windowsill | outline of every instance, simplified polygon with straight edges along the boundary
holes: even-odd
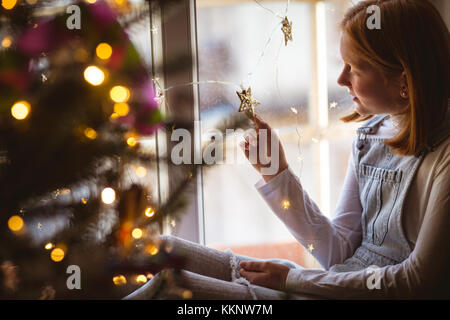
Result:
[[[308,263],[305,258],[306,251],[300,243],[294,241],[290,241],[286,242],[269,243],[249,245],[239,246],[223,246],[209,245],[207,246],[216,249],[223,250],[230,249],[233,253],[241,255],[263,259],[285,259],[296,263],[301,266],[308,267],[307,265]]]

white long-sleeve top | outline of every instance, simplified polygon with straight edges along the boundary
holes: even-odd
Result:
[[[327,271],[334,264],[342,263],[353,255],[354,251],[361,245],[362,237],[361,219],[362,207],[359,198],[359,188],[351,155],[343,187],[332,221],[323,215],[318,207],[303,188],[300,181],[289,168],[279,174],[267,184],[261,179],[255,186],[260,194],[293,235],[305,248],[312,244],[314,248],[312,253],[325,269],[290,269],[286,281],[286,288],[294,292],[315,295],[327,298],[383,298],[418,298],[439,297],[450,298],[450,169],[449,165],[450,155],[450,137],[433,152],[427,155],[419,168],[406,198],[402,224],[407,238],[413,250],[410,256],[401,263],[380,268],[381,289],[368,289],[367,280],[371,274],[365,270],[339,273]],[[391,119],[387,119],[380,127],[376,135],[381,138],[388,138],[394,136],[396,130]],[[283,208],[283,203],[287,199],[290,203],[289,211]]]

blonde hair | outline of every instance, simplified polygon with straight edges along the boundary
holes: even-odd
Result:
[[[394,153],[405,155],[419,154],[426,146],[434,129],[440,125],[445,118],[448,106],[450,75],[450,38],[448,29],[439,13],[429,0],[366,0],[355,5],[347,11],[341,23],[341,29],[349,38],[355,51],[361,58],[380,70],[386,80],[405,72],[409,96],[408,104],[402,113],[404,115],[398,135],[385,141],[386,145],[392,147]],[[367,8],[372,5],[376,5],[380,8],[381,18],[381,29],[370,29],[365,26],[369,15]],[[361,116],[356,111],[340,119],[345,122],[367,120],[373,116]]]

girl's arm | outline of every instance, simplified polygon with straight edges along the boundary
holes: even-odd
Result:
[[[326,270],[333,265],[339,263],[352,256],[357,247],[361,244],[361,215],[362,209],[359,199],[359,191],[352,156],[350,156],[346,176],[341,194],[335,213],[335,217],[332,221],[322,214],[318,207],[303,188],[299,180],[293,173],[290,168],[284,170],[266,184],[261,179],[255,186],[272,210],[280,219],[294,236],[305,248],[309,249],[311,253]]]
[[[450,235],[449,231],[450,223],[450,168],[447,164],[441,171],[434,176],[434,181],[424,218],[414,250],[408,258],[400,264],[387,266],[377,269],[380,277],[380,284],[379,289],[372,287],[375,273],[366,270],[351,272],[336,273],[316,269],[290,270],[286,280],[286,288],[296,292],[318,295],[327,298],[402,298],[407,299],[415,298],[450,297]]]

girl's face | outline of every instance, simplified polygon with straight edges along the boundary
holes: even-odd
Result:
[[[352,49],[352,46],[347,36],[343,33],[340,44],[341,56],[344,62],[344,67],[342,72],[337,81],[339,85],[348,87],[349,92],[354,98],[353,100],[356,104],[356,112],[362,116],[378,114],[397,114],[405,105],[407,99],[401,97],[402,77],[390,80],[387,84],[379,70],[357,56]]]

